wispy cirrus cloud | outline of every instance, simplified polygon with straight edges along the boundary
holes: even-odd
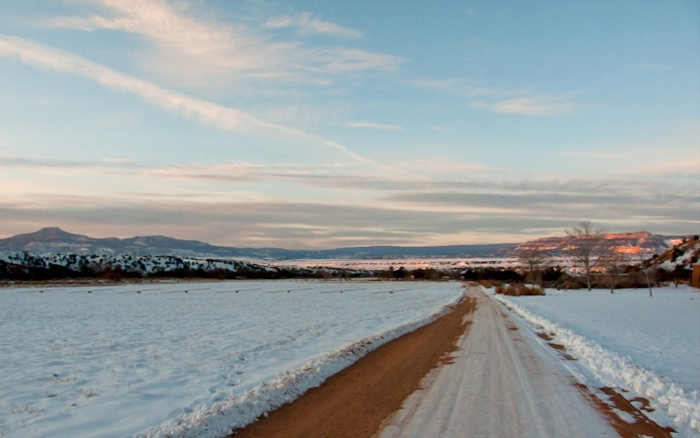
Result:
[[[56,17],[44,22],[45,26],[52,28],[63,28],[86,31],[105,30],[121,31],[142,36],[161,50],[160,55],[178,57],[185,63],[195,60],[217,70],[236,71],[259,70],[273,66],[281,61],[277,53],[282,48],[292,49],[292,46],[269,44],[265,44],[264,39],[244,29],[211,21],[199,20],[187,14],[187,3],[181,3],[177,5],[159,0],[99,0],[95,3],[110,11],[108,15],[101,15]]]
[[[468,77],[456,77],[445,79],[417,79],[409,81],[410,85],[452,95],[470,100],[469,105],[473,108],[481,109],[499,113],[528,115],[533,116],[570,115],[577,113],[578,109],[575,103],[571,102],[568,96],[554,96],[536,92],[529,88],[517,89],[504,89],[494,86],[489,86],[481,82]]]
[[[407,81],[408,84],[415,87],[422,88],[461,97],[469,97],[494,95],[501,92],[493,88],[487,86],[480,82],[468,77],[455,77],[446,79],[424,78],[418,78]]]
[[[294,27],[305,33],[321,33],[339,36],[362,36],[357,31],[333,24],[304,13],[270,21],[258,28],[214,21],[197,17],[188,3],[169,3],[159,0],[99,0],[98,4],[108,10],[108,15],[97,15],[54,18],[43,23],[47,27],[92,31],[101,29],[125,32],[141,36],[155,49],[143,57],[143,64],[163,77],[188,85],[212,86],[233,81],[252,80],[264,81],[269,84],[276,81],[327,84],[331,77],[345,73],[379,70],[393,70],[404,61],[399,57],[345,47],[310,46],[298,41],[273,41],[269,32],[286,27]]]
[[[148,176],[181,179],[193,179],[217,181],[247,181],[260,180],[292,182],[313,187],[355,191],[443,190],[450,187],[462,189],[472,187],[477,183],[463,180],[465,176],[478,174],[482,175],[495,174],[498,170],[479,163],[463,163],[450,161],[448,157],[436,157],[429,159],[419,159],[394,162],[393,167],[397,172],[386,172],[382,169],[371,169],[358,164],[346,163],[333,166],[295,163],[263,164],[254,164],[241,162],[211,165],[201,164],[175,165],[151,168],[145,171]]]
[[[48,168],[83,169],[126,168],[135,168],[139,165],[132,160],[116,158],[107,158],[102,160],[90,161],[66,160],[47,158],[30,158],[4,155],[0,154],[0,167]]]
[[[376,123],[372,122],[348,122],[350,123],[345,123],[340,126],[343,126],[353,128],[373,129],[377,130],[400,131],[404,131],[406,128],[397,125],[383,124]]]
[[[341,152],[352,159],[369,164],[376,165],[373,161],[356,154],[340,143],[322,138],[296,129],[271,123],[255,117],[246,112],[168,90],[150,82],[121,73],[102,65],[73,54],[18,37],[0,35],[0,56],[16,58],[27,64],[73,74],[91,79],[105,87],[135,94],[148,103],[157,106],[163,110],[186,118],[194,117],[205,123],[226,131],[233,131],[257,135],[285,135],[323,145]]]
[[[266,27],[276,29],[292,27],[296,29],[302,34],[311,34],[326,35],[347,38],[362,38],[363,34],[358,30],[341,26],[334,23],[328,22],[316,17],[309,13],[303,13],[275,18],[269,20],[265,23]]]
[[[509,114],[516,114],[532,116],[562,116],[575,114],[577,111],[576,105],[571,102],[564,101],[559,99],[530,97],[523,97],[494,101],[490,101],[480,100],[471,102],[470,106],[474,108],[484,109],[495,112]]]

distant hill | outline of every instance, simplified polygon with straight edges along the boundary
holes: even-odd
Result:
[[[22,234],[0,240],[0,250],[7,251],[25,251],[36,254],[48,253],[97,254],[113,255],[120,254],[151,255],[194,255],[198,254],[217,255],[226,248],[218,247],[196,241],[180,240],[162,236],[135,237],[126,239],[112,238],[92,238],[87,236],[69,233],[55,227],[41,229],[34,233]]]
[[[606,238],[611,245],[618,251],[633,254],[646,254],[650,255],[663,253],[670,248],[676,243],[684,239],[680,236],[665,236],[652,234],[648,232],[635,232],[633,233],[625,233],[607,234]],[[514,250],[516,253],[521,250],[534,249],[544,250],[551,255],[556,256],[564,254],[567,249],[571,248],[573,241],[571,237],[566,236],[562,237],[552,237],[536,239],[516,246]]]
[[[218,246],[192,240],[181,240],[163,236],[151,236],[127,238],[96,238],[70,233],[55,227],[49,227],[33,233],[23,234],[0,240],[0,251],[24,251],[34,254],[91,254],[114,255],[126,254],[141,255],[162,255],[188,257],[246,258],[267,260],[324,259],[440,258],[477,257],[500,257],[512,252],[516,244],[465,245],[418,247],[384,246],[355,247],[326,250],[290,250],[275,248],[242,248]]]

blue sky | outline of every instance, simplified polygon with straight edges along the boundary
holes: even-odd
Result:
[[[96,237],[162,235],[234,246],[305,248],[375,245],[436,245],[515,242],[559,234],[584,219],[615,232],[644,230],[664,234],[697,234],[700,228],[700,2],[694,1],[331,1],[218,1],[74,0],[61,2],[3,1],[0,9],[0,238],[52,226]]]

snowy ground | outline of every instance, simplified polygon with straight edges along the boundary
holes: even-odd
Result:
[[[346,366],[371,349],[425,323],[463,295],[460,283],[332,282],[240,282],[180,283],[51,289],[0,289],[0,436],[29,438],[50,436],[111,437],[149,436],[218,437],[230,431],[231,426],[245,424],[272,408],[295,397]]]
[[[592,385],[616,387],[628,391],[635,396],[647,397],[656,411],[649,415],[661,425],[675,427],[678,437],[699,437],[700,433],[700,296],[697,289],[682,287],[670,287],[653,290],[654,297],[649,297],[648,290],[618,290],[612,295],[608,290],[580,291],[559,291],[547,289],[547,296],[510,297],[494,296],[523,318],[536,330],[554,334],[553,342],[566,346],[568,354],[579,360],[567,363],[573,367]]]
[[[268,261],[262,262],[276,266],[296,266],[308,268],[320,266],[331,268],[339,268],[351,270],[385,270],[392,267],[396,269],[403,267],[408,270],[423,269],[431,268],[441,270],[474,268],[487,267],[512,267],[519,263],[516,258],[414,258],[401,258],[399,259],[309,259],[276,261],[272,262]]]

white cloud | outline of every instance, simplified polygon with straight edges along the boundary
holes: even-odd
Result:
[[[91,31],[99,29],[122,31],[142,36],[155,49],[143,56],[144,66],[163,77],[181,84],[210,87],[233,81],[250,80],[262,80],[267,83],[292,82],[327,84],[330,76],[351,72],[394,69],[404,60],[394,56],[340,47],[308,46],[296,41],[273,42],[268,31],[287,26],[295,26],[310,32],[349,36],[354,35],[356,31],[324,22],[306,13],[267,23],[267,33],[245,26],[200,19],[183,3],[172,4],[159,0],[100,0],[101,4],[110,10],[112,16],[65,17],[52,19],[44,24],[50,27]]]
[[[535,116],[546,116],[555,115],[555,116],[576,114],[577,110],[573,103],[554,99],[543,99],[532,97],[524,97],[522,98],[516,98],[493,102],[479,101],[474,101],[469,105],[475,108],[479,108],[501,113],[526,115]]]
[[[417,79],[409,81],[410,85],[435,91],[466,99],[479,99],[471,101],[470,106],[476,108],[502,113],[529,115],[534,116],[569,115],[577,113],[577,106],[562,96],[553,96],[542,93],[538,93],[529,88],[513,89],[504,89],[492,86],[487,86],[468,77],[456,77],[445,79]]]
[[[260,53],[262,41],[246,34],[244,30],[212,22],[204,22],[188,16],[182,3],[178,11],[174,5],[160,0],[100,0],[99,2],[117,14],[113,17],[94,15],[87,17],[59,17],[47,22],[51,27],[62,27],[87,31],[102,29],[119,30],[144,36],[154,43],[182,55],[205,59],[211,63],[215,57],[234,52],[240,58],[236,61],[240,68],[255,69],[275,62],[274,58],[268,60],[270,53]],[[233,62],[231,58],[224,62]]]
[[[302,14],[292,15],[271,19],[266,22],[267,27],[275,29],[291,27],[296,28],[302,34],[317,34],[328,35],[347,38],[359,38],[363,37],[362,32],[354,29],[348,28],[329,22],[323,21],[309,13],[300,13]]]
[[[296,129],[267,122],[238,109],[227,107],[171,91],[146,81],[126,75],[73,54],[17,37],[0,35],[0,56],[16,58],[27,64],[70,73],[89,78],[106,87],[131,93],[139,96],[146,102],[167,111],[187,118],[194,117],[205,123],[226,131],[232,131],[263,135],[273,134],[289,136],[319,144],[335,149],[356,160],[370,164],[377,164],[353,152],[343,145]]]
[[[375,129],[379,130],[400,131],[404,131],[406,128],[396,125],[382,124],[370,122],[349,122],[351,123],[346,123],[341,126],[354,128]]]
[[[417,87],[458,96],[463,97],[488,96],[502,93],[495,89],[487,87],[471,78],[465,77],[454,77],[456,78],[441,79],[421,78],[408,81],[408,84]]]
[[[312,55],[308,66],[302,67],[310,71],[320,73],[330,73],[337,74],[351,72],[357,72],[369,70],[376,70],[391,71],[396,69],[399,64],[406,61],[400,58],[388,55],[380,54],[357,49],[337,48],[338,47],[328,48],[322,47],[308,50]]]

